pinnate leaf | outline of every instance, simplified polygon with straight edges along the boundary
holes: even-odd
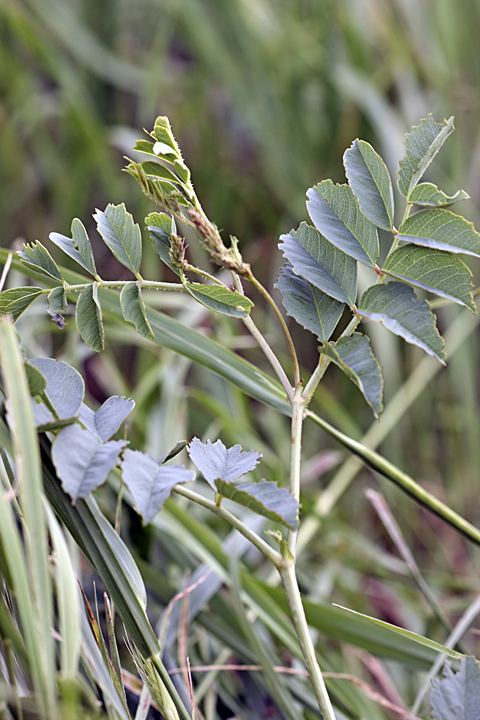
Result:
[[[86,345],[97,352],[103,351],[104,347],[104,333],[101,307],[98,298],[97,282],[94,282],[83,289],[80,294],[77,302],[76,315],[76,322],[78,331]]]
[[[476,313],[476,306],[471,294],[472,282],[472,273],[461,259],[450,254],[436,250],[412,245],[406,245],[395,250],[387,259],[383,268],[384,272],[394,277],[439,296],[464,305]]]
[[[368,142],[356,139],[344,155],[344,164],[347,177],[351,188],[359,203],[362,213],[375,225],[388,231],[392,229],[394,212],[393,191],[390,176],[385,163]]]
[[[39,273],[60,281],[63,281],[62,276],[56,264],[47,249],[37,240],[35,243],[23,245],[23,250],[17,253],[25,264]]]
[[[112,441],[103,443],[97,434],[88,428],[84,429],[79,424],[74,424],[62,429],[55,438],[52,448],[52,460],[65,492],[72,498],[73,502],[88,495],[104,482],[119,460],[120,454],[127,445],[127,441]]]
[[[410,343],[422,348],[425,352],[434,357],[444,364],[443,341],[437,330],[435,317],[430,310],[427,302],[418,300],[415,295],[413,289],[402,283],[396,282],[391,282],[387,284],[376,285],[367,289],[360,299],[358,306],[358,313],[364,317],[382,324],[389,330]]]
[[[368,337],[356,332],[352,336],[339,339],[336,343],[329,343],[322,348],[321,352],[329,357],[334,363],[338,365],[351,381],[358,387],[377,418],[383,409],[382,401],[383,385],[382,373],[379,364],[372,351]]]
[[[422,210],[409,217],[400,227],[398,237],[402,241],[449,252],[480,257],[480,234],[475,231],[473,224],[464,218],[445,209],[439,208],[428,210]]]
[[[433,686],[429,696],[433,717],[437,720],[480,720],[480,672],[478,664],[473,656],[461,659],[459,672],[454,673],[449,662],[444,663],[444,678],[433,680]]]
[[[316,335],[321,343],[327,342],[341,317],[345,305],[327,295],[303,278],[295,275],[289,263],[282,270],[275,286],[282,293],[282,302],[287,313],[292,317],[303,327]]]
[[[378,256],[379,251],[377,231],[374,225],[361,211],[350,185],[334,185],[331,180],[325,180],[307,191],[308,200],[307,207],[309,214],[315,226],[330,243],[354,259],[369,266],[373,266]]]
[[[109,204],[104,212],[97,210],[94,218],[97,223],[98,231],[118,261],[137,276],[140,268],[142,253],[142,240],[139,226],[134,222],[131,214],[127,212],[124,204],[116,205]]]
[[[447,206],[465,199],[469,199],[470,197],[465,191],[460,190],[452,196],[448,196],[435,185],[431,183],[425,182],[417,185],[410,194],[409,201],[417,205],[435,207]]]
[[[279,246],[285,257],[290,263],[295,274],[307,280],[320,290],[341,303],[354,304],[356,296],[357,274],[357,268],[355,260],[327,240],[317,229],[302,223],[297,231],[293,231],[280,237],[281,242]]]
[[[279,488],[276,483],[263,480],[258,483],[252,482],[243,483],[235,485],[217,478],[215,482],[216,489],[220,495],[250,509],[257,514],[284,525],[292,529],[296,529],[298,522],[299,505],[286,488]]]
[[[54,232],[50,233],[49,237],[52,242],[59,247],[70,257],[88,272],[92,275],[96,277],[96,268],[90,241],[84,226],[77,217],[72,222],[71,226],[72,238],[69,238],[59,233]]]
[[[154,334],[146,317],[146,312],[139,283],[133,281],[126,284],[122,289],[120,296],[120,303],[123,316],[127,322],[131,322],[142,337],[149,339],[154,339]]]
[[[147,455],[139,451],[125,450],[121,466],[123,478],[132,496],[137,510],[142,517],[144,524],[148,524],[160,509],[168,498],[174,486],[180,483],[190,482],[195,479],[195,471],[185,469],[183,466],[160,466]]]
[[[241,318],[249,314],[251,307],[253,307],[253,302],[243,295],[235,291],[232,291],[222,285],[209,285],[197,283],[185,282],[184,286],[193,297],[204,306],[216,312],[234,317]]]
[[[245,474],[253,470],[262,456],[254,450],[244,452],[239,444],[227,449],[225,445],[219,440],[212,444],[208,439],[205,444],[195,437],[187,448],[191,459],[213,490],[216,490],[215,481],[219,479],[227,483],[235,481]]]
[[[22,314],[43,292],[41,288],[35,287],[18,287],[0,292],[0,316],[8,314],[12,316],[15,322]]]
[[[403,196],[410,200],[410,193],[417,184],[449,135],[454,131],[453,117],[441,123],[436,123],[431,114],[425,118],[405,136],[405,142],[406,154],[400,163],[398,185],[399,189]]]

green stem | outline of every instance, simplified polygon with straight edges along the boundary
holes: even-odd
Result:
[[[174,283],[151,281],[143,280],[138,282],[143,289],[167,290],[180,291],[184,291],[183,285],[178,283]],[[109,289],[122,288],[130,282],[133,281],[102,281],[97,283],[98,287],[104,289]],[[92,284],[90,281],[86,283],[71,285],[65,282],[65,291],[68,293],[80,291]],[[45,295],[50,292],[52,288],[49,288],[44,291]]]
[[[316,698],[324,720],[335,720],[335,715],[333,709],[318,662],[306,619],[293,563],[282,567],[279,571],[288,600],[294,625],[304,660]]]
[[[253,544],[266,558],[270,560],[275,567],[280,568],[284,562],[282,556],[260,537],[239,519],[221,506],[197,493],[180,485],[174,486],[174,492],[185,497],[210,510],[220,517],[227,521],[233,528],[237,530]]]
[[[367,465],[393,482],[412,498],[445,521],[475,543],[480,545],[480,530],[459,515],[449,507],[425,490],[414,480],[376,452],[345,435],[308,409],[305,413],[321,427],[353,453],[363,460]]]
[[[291,437],[290,476],[289,487],[289,492],[299,504],[300,502],[301,457],[302,430],[304,414],[306,406],[306,403],[302,394],[303,387],[300,382],[295,391],[292,406]],[[288,536],[288,548],[293,558],[295,557],[297,530],[290,530]]]
[[[267,358],[285,390],[290,401],[293,402],[293,390],[289,380],[283,368],[275,354],[268,343],[255,324],[249,314],[243,318],[243,322]]]

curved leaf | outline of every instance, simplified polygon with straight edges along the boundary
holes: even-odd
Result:
[[[444,668],[444,678],[433,680],[433,685],[429,698],[433,713],[433,717],[437,720],[475,720],[480,717],[480,672],[478,664],[473,656],[461,659],[459,672],[454,673],[450,663],[446,662]]]
[[[43,294],[43,289],[36,287],[18,287],[0,292],[0,316],[8,314],[12,316],[15,322],[22,314],[39,296]]]
[[[127,441],[111,441],[103,444],[97,434],[88,429],[83,429],[78,423],[61,429],[52,444],[52,459],[64,490],[71,498],[73,502],[88,495],[104,482],[117,463],[121,452],[128,445]]]
[[[330,243],[318,230],[303,222],[297,231],[293,231],[280,237],[281,242],[279,246],[287,260],[291,263],[294,273],[304,278],[326,294],[340,302],[353,305],[356,297],[357,269],[355,260]]]
[[[388,231],[392,229],[394,209],[393,192],[390,176],[384,161],[376,152],[370,144],[358,138],[344,154],[344,165],[349,184],[359,203],[362,213],[375,225]]]
[[[454,131],[453,117],[441,123],[436,123],[431,113],[410,131],[405,137],[406,156],[400,161],[398,184],[400,192],[410,201],[410,193],[417,184],[449,135]]]
[[[156,463],[145,453],[126,449],[121,466],[123,479],[131,494],[137,510],[142,517],[144,524],[148,524],[161,508],[170,495],[174,486],[180,483],[191,482],[195,480],[195,471],[185,469],[183,466],[160,466]]]
[[[383,386],[383,380],[380,366],[372,351],[369,339],[362,334],[356,333],[351,336],[339,339],[336,343],[329,343],[321,349],[321,353],[327,355],[334,363],[338,365],[347,376],[361,391],[365,399],[372,409],[376,418],[383,410],[382,400]]]
[[[154,249],[161,259],[172,271],[178,275],[180,275],[180,270],[171,261],[170,253],[171,243],[170,232],[161,226],[148,226],[147,229]],[[150,220],[151,216],[145,219]],[[169,218],[166,214],[165,217]]]
[[[178,145],[175,140],[173,135],[168,117],[164,116],[161,116],[156,118],[154,129],[152,135],[157,141],[153,151],[157,155],[165,153],[172,153],[180,157],[180,151]],[[156,145],[165,146],[160,148],[156,148]]]
[[[191,459],[205,479],[215,491],[215,481],[219,479],[227,482],[235,481],[245,474],[253,470],[262,456],[254,450],[244,452],[239,444],[227,449],[220,439],[213,443],[209,440],[204,444],[197,438],[193,438],[187,449]]]
[[[154,177],[164,179],[171,182],[176,183],[180,182],[179,178],[176,174],[159,162],[151,161],[145,161],[140,163],[146,175],[150,177]]]
[[[56,314],[65,312],[67,309],[67,301],[65,289],[63,285],[56,287],[52,289],[47,298],[48,302],[48,311],[51,316]]]
[[[31,396],[34,397],[41,394],[45,390],[47,386],[47,382],[45,377],[41,371],[32,364],[27,361],[24,364],[30,392]]]
[[[402,241],[449,252],[470,255],[480,257],[480,234],[475,231],[473,224],[464,218],[445,209],[422,210],[409,217],[400,227],[398,237]]]
[[[365,215],[361,212],[352,190],[348,185],[334,185],[331,180],[325,180],[307,191],[308,200],[307,207],[310,217],[317,228],[330,243],[354,259],[369,266],[373,266],[378,256],[379,250],[377,232],[375,227]]]
[[[252,482],[235,485],[217,478],[215,482],[217,492],[224,497],[250,509],[257,514],[284,525],[295,530],[298,524],[299,505],[286,488],[279,488],[276,483],[263,480],[258,483]]]
[[[452,196],[448,196],[435,185],[431,183],[425,182],[417,185],[410,194],[409,199],[410,202],[417,205],[436,207],[447,206],[465,199],[469,199],[470,197],[465,191],[460,190]]]
[[[51,277],[56,280],[63,281],[62,276],[56,264],[47,249],[37,240],[35,243],[23,245],[23,250],[18,252],[23,261],[37,272],[44,275]]]
[[[209,285],[198,283],[185,282],[184,286],[187,290],[196,300],[209,309],[222,314],[238,318],[242,318],[249,314],[251,307],[253,307],[253,302],[243,295],[235,291],[232,291],[222,285]]]
[[[126,418],[135,406],[134,400],[121,396],[111,396],[100,407],[95,414],[94,418],[95,428],[101,440],[105,442],[111,438],[118,430]]]
[[[327,342],[341,317],[345,305],[327,295],[303,278],[295,275],[290,265],[286,265],[282,270],[275,286],[282,293],[282,302],[287,314],[292,317],[303,327],[316,335],[321,343]]]
[[[104,212],[97,210],[95,215],[93,216],[97,223],[98,231],[107,245],[119,262],[130,270],[133,274],[137,275],[140,269],[142,253],[142,240],[139,226],[134,222],[131,214],[127,212],[124,204],[116,205],[109,204]]]
[[[152,340],[154,335],[146,317],[146,312],[140,288],[138,282],[133,281],[126,284],[122,289],[120,296],[120,303],[123,315],[127,322],[131,322],[142,337]]]
[[[397,248],[386,260],[383,271],[410,284],[459,304],[463,304],[476,313],[476,307],[471,293],[472,283],[472,273],[459,257],[436,250],[410,245]]]
[[[66,419],[75,417],[80,413],[85,392],[85,387],[83,379],[79,372],[63,361],[58,362],[50,358],[36,358],[28,360],[29,364],[39,370],[46,380],[45,393],[60,419]],[[44,404],[34,404],[34,413],[36,426],[45,424],[54,421],[54,417]]]
[[[98,297],[97,283],[94,282],[83,289],[78,297],[76,313],[76,322],[78,331],[86,345],[95,351],[99,352],[104,350],[104,333],[102,313]]]
[[[367,289],[361,298],[358,307],[358,313],[364,317],[379,322],[392,332],[412,344],[416,345],[444,364],[443,341],[437,330],[435,317],[431,312],[427,302],[418,300],[412,289],[403,283],[391,282],[387,284],[376,285]]]
[[[92,275],[96,277],[96,268],[90,241],[84,226],[77,217],[72,222],[71,227],[72,237],[71,239],[61,234],[54,232],[50,233],[49,237],[51,241],[59,247],[70,257]]]

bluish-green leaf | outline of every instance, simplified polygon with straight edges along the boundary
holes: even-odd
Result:
[[[95,429],[103,443],[109,440],[118,430],[123,422],[133,409],[135,405],[135,400],[121,396],[110,396],[100,407],[95,414]]]
[[[316,335],[321,343],[327,342],[341,317],[345,305],[327,295],[303,278],[295,275],[289,263],[282,270],[275,286],[282,293],[282,302],[287,313],[292,317],[303,327]]]
[[[303,222],[297,231],[293,231],[280,237],[281,242],[279,246],[285,257],[291,264],[295,274],[307,280],[320,290],[340,302],[351,305],[355,304],[357,279],[357,268],[355,260],[332,244],[316,229]]]
[[[385,284],[376,285],[367,289],[360,299],[358,306],[359,314],[384,325],[388,330],[401,337],[408,342],[422,348],[425,352],[434,357],[444,364],[443,341],[437,330],[435,317],[430,310],[427,302],[418,300],[414,293],[413,289],[402,283],[396,282]]]
[[[377,231],[374,225],[361,211],[351,188],[347,185],[334,185],[331,180],[325,180],[307,191],[307,208],[311,218],[316,227],[327,239],[331,243],[339,249],[356,260],[369,266],[373,266],[378,256],[379,251]]]
[[[251,307],[253,307],[253,302],[243,295],[235,291],[232,291],[222,285],[209,285],[197,283],[185,282],[184,286],[187,290],[196,300],[209,309],[222,314],[238,318],[242,318],[249,314]]]
[[[74,218],[71,225],[72,239],[61,234],[53,232],[49,235],[50,240],[64,251],[70,257],[92,275],[96,277],[96,268],[90,241],[84,226],[78,218]]]
[[[120,453],[127,446],[127,441],[111,441],[103,444],[97,434],[88,429],[83,429],[78,423],[62,429],[55,438],[52,448],[52,458],[57,474],[61,481],[64,491],[72,498],[73,502],[88,495],[104,482],[119,460]]]
[[[398,183],[399,189],[403,196],[410,200],[409,195],[419,181],[447,138],[454,131],[453,117],[441,123],[436,123],[431,114],[425,118],[405,136],[405,142],[406,154],[400,163]]]
[[[148,230],[150,225],[161,229],[168,236],[177,232],[175,219],[165,213],[152,212],[146,217],[144,222]]]
[[[235,485],[217,478],[215,482],[216,489],[220,495],[249,509],[257,514],[284,525],[295,530],[298,524],[299,505],[286,488],[279,488],[276,483],[263,480],[258,483],[251,482]]]
[[[154,335],[146,317],[146,312],[139,283],[133,281],[126,284],[122,289],[120,296],[120,303],[125,320],[133,324],[142,337],[149,339],[153,339]]]
[[[437,720],[480,720],[480,672],[478,664],[474,657],[468,657],[461,660],[459,672],[454,673],[449,662],[444,663],[444,677],[435,679],[429,696],[429,700],[432,708],[432,716]]]
[[[116,205],[109,204],[104,212],[97,210],[94,218],[97,223],[98,231],[109,248],[122,265],[126,266],[135,276],[139,272],[142,254],[142,240],[139,226],[134,222],[131,214],[127,212],[124,204]]]
[[[77,301],[76,316],[77,329],[86,345],[97,352],[103,351],[104,347],[104,332],[101,307],[98,298],[97,282],[94,282],[82,290]]]
[[[31,244],[23,244],[23,250],[18,252],[23,261],[37,272],[62,282],[62,276],[56,264],[47,249],[38,241]]]
[[[12,316],[15,322],[22,314],[43,292],[41,288],[35,287],[18,287],[0,292],[0,316],[8,314]]]
[[[480,235],[475,229],[472,223],[464,218],[445,209],[439,209],[422,210],[410,216],[400,227],[398,238],[403,241],[454,253],[470,255],[480,257]]]
[[[386,260],[383,269],[387,274],[439,296],[466,306],[476,313],[476,307],[471,293],[472,283],[472,273],[461,259],[453,255],[433,249],[410,245],[406,245],[395,250]]]
[[[30,394],[34,397],[38,395],[43,392],[46,388],[47,382],[45,377],[41,371],[29,362],[25,362],[25,369],[27,377],[29,388]]]
[[[417,185],[410,194],[409,201],[414,204],[423,206],[436,207],[447,206],[471,197],[464,191],[460,190],[452,196],[448,196],[435,185],[431,183],[425,182]]]
[[[171,244],[170,233],[161,226],[148,226],[147,229],[154,249],[161,259],[172,271],[178,275],[180,275],[180,270],[171,262],[170,255],[170,250]],[[166,214],[165,218],[169,218]],[[152,216],[148,216],[147,220]]]
[[[356,333],[351,336],[339,339],[336,343],[332,342],[321,348],[321,352],[329,357],[334,363],[338,365],[351,381],[358,387],[377,418],[382,411],[383,378],[379,364],[372,351],[369,339],[360,333]]]
[[[344,166],[349,183],[364,215],[375,225],[388,231],[392,229],[394,210],[393,191],[390,176],[384,161],[376,152],[370,144],[358,138],[344,154]]]
[[[121,466],[123,479],[131,494],[136,508],[143,519],[144,524],[148,524],[160,509],[168,498],[174,486],[180,483],[191,482],[195,479],[195,471],[185,469],[183,466],[159,466],[145,453],[126,449]]]
[[[48,302],[48,311],[50,315],[52,315],[65,312],[67,309],[67,304],[66,293],[63,285],[56,287],[52,289],[47,298]]]
[[[253,450],[244,452],[239,444],[227,449],[225,445],[219,440],[212,444],[208,439],[205,444],[195,437],[187,448],[191,459],[213,489],[216,491],[215,480],[219,479],[228,483],[238,479],[255,468],[262,455]]]
[[[50,358],[34,358],[28,362],[43,374],[47,383],[45,393],[60,419],[72,418],[79,415],[85,392],[85,387],[83,379],[79,372],[63,361],[58,362]],[[54,416],[45,405],[34,403],[35,426],[39,426],[54,421]]]

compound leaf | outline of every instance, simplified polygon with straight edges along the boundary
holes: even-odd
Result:
[[[382,401],[383,385],[382,373],[379,364],[372,351],[369,339],[360,333],[356,333],[351,336],[339,339],[336,343],[328,343],[321,349],[321,353],[327,355],[334,363],[338,365],[351,381],[358,387],[377,418],[383,409]]]
[[[384,161],[376,152],[370,144],[358,138],[344,154],[344,163],[346,174],[351,188],[359,203],[362,213],[375,225],[388,231],[392,229],[394,212],[393,191],[390,176]]]
[[[127,212],[124,204],[116,205],[109,204],[104,212],[97,210],[94,218],[97,223],[98,231],[111,251],[120,263],[126,267],[137,276],[140,268],[142,253],[142,240],[139,226],[134,222],[131,214]]]
[[[79,424],[74,424],[60,430],[52,445],[52,459],[64,490],[72,499],[74,503],[80,498],[84,498],[92,492],[105,481],[118,462],[120,454],[127,445],[127,441],[111,441],[103,444],[98,435],[88,428],[84,429]]]
[[[216,312],[226,315],[238,318],[242,318],[249,314],[251,307],[253,307],[253,302],[243,295],[235,291],[232,291],[222,285],[209,285],[198,283],[185,282],[184,286],[190,294],[199,302],[206,307]]]
[[[103,351],[104,347],[104,332],[101,307],[98,298],[97,282],[94,282],[83,289],[80,294],[77,302],[76,315],[77,328],[79,333],[87,346],[97,352]]]
[[[142,337],[149,339],[154,339],[154,334],[146,317],[146,312],[140,288],[138,282],[133,281],[126,284],[122,289],[120,296],[120,303],[123,316],[127,322],[131,322]]]
[[[460,668],[458,672],[454,673],[449,662],[444,663],[444,677],[435,679],[429,696],[433,717],[437,720],[480,720],[480,672],[479,667],[474,657],[468,657],[460,660]]]
[[[387,259],[383,268],[384,272],[394,277],[439,296],[464,305],[476,313],[476,307],[471,293],[472,283],[472,273],[460,258],[437,250],[411,245],[406,245],[395,250]]]
[[[250,482],[234,485],[217,478],[215,484],[217,492],[224,497],[250,509],[257,514],[284,525],[295,530],[298,524],[299,505],[286,488],[279,488],[276,483],[263,480],[258,483]]]
[[[356,260],[369,266],[373,266],[378,256],[379,251],[377,231],[374,225],[361,211],[352,189],[349,185],[334,185],[331,180],[325,180],[307,191],[307,208],[310,216],[317,229],[336,247]]]
[[[465,191],[460,190],[452,196],[448,196],[435,185],[431,183],[425,182],[417,185],[410,194],[409,199],[410,202],[417,205],[432,207],[436,207],[447,206],[465,199],[469,199],[470,197]]]
[[[41,288],[35,287],[18,287],[0,292],[0,316],[8,314],[12,316],[15,322],[23,313],[43,292]]]
[[[439,208],[438,209],[422,210],[409,217],[400,227],[398,237],[402,241],[449,252],[480,257],[480,234],[475,231],[473,224],[464,218],[445,209]]]
[[[31,244],[23,244],[23,250],[18,253],[24,263],[41,274],[45,275],[61,282],[63,279],[59,269],[47,249],[38,241]]]
[[[225,445],[219,440],[212,444],[208,439],[205,444],[195,437],[187,448],[191,459],[213,490],[216,490],[215,482],[218,478],[228,483],[234,481],[255,468],[262,455],[253,450],[244,452],[239,444],[227,449]]]
[[[367,289],[360,299],[358,306],[358,314],[382,324],[389,330],[408,342],[422,348],[425,352],[434,357],[444,364],[443,341],[437,330],[435,317],[430,310],[427,302],[418,300],[412,289],[403,283],[391,282],[387,284],[376,285]]]
[[[72,238],[69,238],[59,233],[54,232],[50,233],[49,237],[52,242],[59,247],[70,257],[88,272],[92,275],[96,277],[96,268],[90,241],[84,226],[77,217],[72,222],[71,226]]]
[[[431,114],[425,118],[405,136],[405,142],[406,154],[400,162],[398,185],[400,192],[410,203],[410,194],[419,181],[447,138],[454,130],[453,117],[441,123],[436,123]]]
[[[144,524],[148,524],[160,509],[168,498],[174,486],[180,483],[190,482],[195,479],[195,471],[185,469],[183,466],[160,466],[144,453],[127,449],[124,453],[123,460],[121,464],[123,478],[130,491],[137,510],[142,517]]]
[[[327,342],[333,332],[342,314],[345,304],[338,301],[327,295],[303,278],[296,275],[288,263],[282,270],[275,286],[282,293],[282,302],[287,313],[292,317],[303,327],[316,335],[321,343]]]
[[[285,257],[291,264],[295,274],[307,280],[320,290],[341,303],[354,304],[356,296],[357,274],[357,268],[355,260],[327,240],[317,229],[302,223],[297,231],[293,231],[280,237],[281,242],[279,246]]]

